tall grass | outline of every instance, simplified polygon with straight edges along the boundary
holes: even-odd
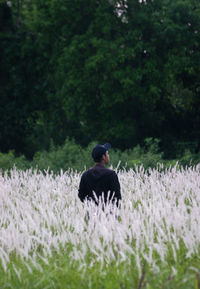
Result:
[[[57,174],[49,171],[43,172],[31,169],[26,171],[14,169],[0,177],[0,288],[149,288],[199,288],[200,261],[199,257],[200,249],[200,165],[185,168],[177,166],[165,169],[161,166],[147,171],[141,166],[134,169],[122,170],[118,172],[123,200],[119,209],[108,205],[104,211],[92,204],[82,204],[77,196],[77,192],[81,174],[71,170]],[[89,222],[85,219],[88,212],[90,216]]]

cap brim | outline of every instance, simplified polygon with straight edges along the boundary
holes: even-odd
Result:
[[[105,143],[104,146],[106,150],[109,150],[111,148],[111,144],[109,143]]]

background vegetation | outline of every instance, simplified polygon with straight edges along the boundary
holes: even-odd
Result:
[[[36,152],[32,160],[28,160],[24,155],[16,156],[13,150],[6,153],[0,153],[0,167],[2,172],[12,169],[14,166],[19,169],[37,168],[41,170],[46,170],[48,169],[58,173],[61,169],[65,171],[71,168],[78,171],[82,171],[92,166],[93,162],[91,155],[91,152],[96,142],[92,142],[85,148],[83,148],[78,144],[67,139],[63,145],[57,146],[51,143],[49,151],[43,150],[45,151]],[[125,168],[127,169],[142,165],[145,169],[152,168],[156,168],[158,163],[163,164],[163,168],[173,166],[178,162],[180,166],[195,165],[200,162],[200,153],[194,154],[187,150],[184,151],[177,156],[177,158],[171,159],[164,159],[164,153],[160,151],[159,144],[159,140],[157,139],[147,138],[149,139],[145,139],[145,144],[142,148],[139,144],[133,148],[122,151],[118,149],[110,149],[110,156],[111,160],[110,165],[116,168],[122,169]]]
[[[97,0],[35,0],[29,1],[19,0],[1,1],[0,6],[0,150],[0,168],[7,168],[14,162],[18,165],[24,167],[37,164],[41,168],[48,166],[55,170],[71,166],[77,169],[81,169],[90,162],[88,155],[94,141],[102,143],[109,141],[116,150],[113,154],[113,165],[120,159],[130,165],[143,161],[147,164],[161,160],[180,159],[187,164],[192,158],[196,163],[199,159],[200,137],[200,46],[200,2],[196,0],[148,0],[140,2],[136,0]]]

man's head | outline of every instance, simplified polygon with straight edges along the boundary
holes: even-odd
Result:
[[[111,145],[108,143],[107,143],[103,145],[98,144],[93,148],[92,152],[92,156],[95,162],[97,163],[101,163],[108,164],[110,160],[108,152],[109,148],[110,150]]]

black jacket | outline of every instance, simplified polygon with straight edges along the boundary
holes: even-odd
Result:
[[[78,195],[80,199],[82,202],[87,199],[95,201],[96,205],[98,203],[93,193],[94,191],[98,200],[102,195],[103,193],[105,202],[112,199],[112,201],[117,203],[117,206],[120,199],[121,200],[120,186],[117,174],[116,175],[115,171],[111,170],[100,164],[96,164],[95,166],[89,169],[85,172],[82,175],[79,187],[79,191]],[[108,197],[108,192],[110,191],[109,200]]]

